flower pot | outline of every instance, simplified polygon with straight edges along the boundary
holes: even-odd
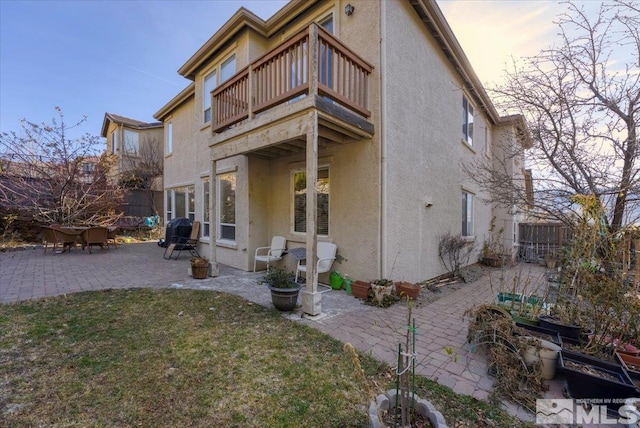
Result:
[[[529,365],[539,361],[541,364],[542,378],[546,380],[551,380],[555,377],[557,361],[560,352],[562,348],[554,343],[544,340],[540,340],[540,348],[532,346],[528,347],[525,351],[525,362]]]
[[[640,375],[640,357],[626,354],[619,351],[617,351],[616,356],[621,365],[626,369],[629,373],[634,372]]]
[[[562,347],[563,342],[560,336],[557,331],[550,330],[537,326],[529,325],[516,322],[516,326],[525,330],[526,332],[525,334],[529,336],[548,341]]]
[[[571,398],[582,399],[601,399],[606,403],[611,403],[610,410],[616,411],[624,399],[637,396],[638,392],[633,382],[626,371],[622,366],[590,356],[575,352],[562,350],[560,355],[561,366],[566,379],[567,391]]]
[[[500,267],[504,264],[503,263],[502,257],[498,256],[486,256],[482,258],[482,264],[492,267]]]
[[[564,323],[559,320],[547,315],[540,315],[538,318],[541,327],[551,330],[557,331],[562,337],[566,337],[572,339],[579,340],[581,335],[582,329],[580,326],[568,324]]]
[[[367,299],[370,287],[370,283],[356,280],[351,283],[351,287],[352,295],[357,298],[363,299]]]
[[[271,294],[272,302],[275,308],[280,311],[292,311],[296,306],[301,285],[297,284],[297,286],[293,288],[278,288],[268,285],[269,290],[270,288]]]
[[[400,298],[408,297],[413,300],[417,298],[420,292],[421,288],[419,285],[406,282],[395,282],[395,289],[396,293]]]
[[[191,274],[194,279],[203,279],[207,278],[208,274],[209,266],[209,261],[205,258],[192,257],[190,261],[191,269]]]
[[[525,324],[531,326],[539,326],[539,321],[538,319],[534,319],[530,317],[519,315],[517,311],[512,311],[511,314],[512,317],[515,322],[521,324]]]
[[[371,284],[371,288],[373,289],[374,293],[374,295],[379,304],[383,304],[382,303],[384,296],[391,295],[392,289],[392,287],[383,285]]]

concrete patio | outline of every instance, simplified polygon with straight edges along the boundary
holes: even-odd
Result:
[[[235,294],[261,305],[272,307],[268,289],[256,281],[262,273],[244,272],[221,265],[219,277],[195,280],[188,276],[189,256],[185,254],[178,260],[163,260],[163,250],[154,242],[124,244],[114,249],[94,251],[93,255],[76,248],[69,253],[53,254],[49,249],[45,255],[41,247],[0,253],[0,304],[83,291],[139,287],[200,289],[222,291]],[[476,352],[466,343],[467,323],[462,314],[471,306],[493,301],[496,291],[491,289],[488,275],[479,280],[444,295],[434,301],[417,306],[413,312],[418,330],[417,335],[418,373],[431,378],[461,394],[466,394],[482,400],[487,399],[493,381],[487,374],[484,355]],[[323,316],[317,320],[306,319],[298,312],[285,315],[289,318],[316,328],[344,342],[350,342],[358,349],[390,364],[395,365],[397,345],[406,330],[407,306],[403,303],[384,309],[368,306],[343,291],[331,291],[322,295]],[[524,274],[537,281],[544,281],[545,270],[538,265],[522,264]],[[550,383],[548,398],[562,398],[562,379],[556,379]],[[533,416],[513,406],[507,406],[509,412],[524,420],[533,420]],[[501,273],[500,268],[490,272],[495,284]],[[512,268],[504,272],[508,281],[518,271]],[[444,352],[445,346],[452,349],[457,361]]]

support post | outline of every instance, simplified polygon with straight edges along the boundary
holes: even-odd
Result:
[[[215,159],[211,160],[208,185],[209,187],[209,234],[210,238],[209,251],[209,276],[215,277],[219,275],[219,271],[216,256],[217,225],[216,216],[217,195],[216,192],[217,188],[216,183],[216,179],[217,163]]]
[[[302,307],[304,314],[314,317],[321,315],[321,295],[318,291],[317,250],[317,177],[318,155],[318,116],[315,110],[312,117],[313,123],[312,131],[306,134],[306,257],[306,284],[305,289],[302,293]]]

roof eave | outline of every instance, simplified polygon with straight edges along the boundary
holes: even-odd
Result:
[[[210,39],[204,44],[179,68],[178,73],[187,79],[194,80],[198,69],[218,50],[228,42],[246,27],[250,28],[264,37],[270,37],[279,31],[284,27],[292,20],[319,1],[320,0],[292,0],[284,6],[266,21],[265,21],[242,6]]]
[[[195,95],[195,84],[196,83],[192,82],[153,115],[154,118],[162,122],[168,116],[179,106],[191,97]]]
[[[463,80],[465,89],[474,97],[474,101],[479,104],[481,108],[487,115],[494,125],[500,121],[500,116],[494,106],[460,45],[435,0],[408,0],[440,47],[443,52],[455,70]]]
[[[242,6],[218,31],[179,68],[178,73],[187,79],[194,80],[198,69],[212,54],[237,34],[240,30],[246,26],[252,28],[259,33],[266,37],[266,22]]]

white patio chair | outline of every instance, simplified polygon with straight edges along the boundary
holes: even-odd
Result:
[[[337,245],[329,242],[317,242],[317,272],[320,274],[329,272],[336,257]],[[307,269],[306,264],[302,264],[300,259],[297,264],[295,281],[298,282],[299,273],[303,271],[306,275]],[[331,291],[331,287],[327,285],[318,283],[318,285],[329,289],[320,292],[323,292]]]
[[[271,246],[265,247],[258,247],[255,252],[254,259],[254,272],[256,272],[256,261],[265,262],[267,265],[267,271],[269,270],[271,262],[281,260],[284,252],[286,248],[286,239],[281,236],[272,236]]]

